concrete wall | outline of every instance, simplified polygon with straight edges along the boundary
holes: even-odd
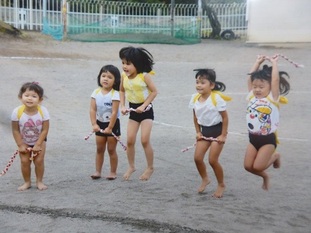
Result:
[[[311,42],[311,0],[247,0],[247,15],[248,25],[247,42],[259,43],[280,42]]]

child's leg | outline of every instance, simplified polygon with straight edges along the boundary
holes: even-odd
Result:
[[[129,166],[127,171],[126,172],[123,176],[123,178],[128,181],[131,175],[135,170],[135,147],[136,137],[140,124],[140,123],[133,120],[129,119],[127,127],[127,154]]]
[[[262,187],[264,190],[268,190],[269,186],[269,177],[265,170],[278,159],[279,159],[279,155],[278,153],[274,153],[275,149],[274,145],[269,144],[262,147],[257,151],[252,144],[249,144],[246,151],[244,162],[244,166],[246,170],[254,174],[262,177],[263,179],[263,183]]]
[[[93,179],[97,179],[101,177],[103,163],[104,161],[104,155],[106,147],[107,138],[105,137],[100,136],[96,136],[96,151],[95,166],[96,170],[95,173],[91,176]]]
[[[148,180],[151,176],[154,170],[153,165],[154,155],[152,147],[150,141],[151,132],[153,123],[154,122],[150,119],[146,119],[141,122],[141,143],[143,147],[145,154],[147,163],[147,167],[144,172],[140,177],[139,179],[144,181]]]
[[[20,154],[21,168],[22,175],[25,183],[18,188],[19,191],[23,191],[29,189],[31,186],[31,161],[29,160],[30,156],[30,153],[26,153],[24,154]]]
[[[210,149],[209,158],[209,163],[213,169],[215,175],[218,183],[218,186],[216,190],[213,195],[213,196],[217,198],[221,198],[225,189],[224,178],[223,170],[222,167],[219,162],[219,157],[222,150],[224,144],[220,144],[217,142],[212,142]]]
[[[206,186],[210,183],[210,181],[208,177],[206,166],[204,160],[205,154],[207,151],[211,143],[210,142],[202,141],[198,141],[195,148],[194,159],[197,169],[202,179],[202,182],[199,188],[198,187],[198,192],[201,193],[205,190]]]
[[[117,140],[113,137],[108,137],[107,140],[108,140],[108,144],[107,148],[110,159],[110,173],[108,177],[107,178],[109,179],[113,179],[117,177],[117,172],[118,160],[118,156],[116,150],[117,144]]]
[[[39,190],[43,190],[47,189],[47,186],[43,183],[44,167],[44,160],[46,148],[46,144],[44,141],[42,144],[42,149],[40,153],[39,153],[35,156],[33,161],[35,166],[36,182],[37,187]]]

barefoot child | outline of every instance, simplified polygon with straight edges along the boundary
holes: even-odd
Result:
[[[112,135],[112,131],[116,136],[120,136],[119,106],[120,98],[119,94],[120,78],[120,73],[117,67],[111,65],[107,65],[102,67],[98,75],[97,80],[98,87],[93,92],[91,96],[90,111],[90,117],[92,128],[96,135],[96,155],[95,164],[96,172],[90,177],[93,179],[97,179],[101,178],[102,169],[106,147],[110,158],[110,174],[106,178],[110,180],[116,179],[117,175],[118,156],[116,150],[117,142],[116,138]]]
[[[222,198],[225,187],[223,170],[218,160],[227,136],[228,126],[228,115],[226,109],[226,102],[232,98],[226,96],[221,93],[226,88],[223,83],[216,81],[216,74],[214,70],[210,69],[196,69],[197,72],[195,76],[196,82],[196,89],[198,93],[192,95],[189,106],[193,111],[193,117],[196,134],[197,143],[195,148],[194,159],[197,169],[202,179],[201,185],[198,189],[198,193],[202,193],[210,182],[208,176],[204,159],[206,153],[209,148],[209,163],[214,171],[218,184],[218,186],[213,196],[217,198]],[[216,139],[216,141],[208,141],[203,139],[203,137],[211,137]]]
[[[123,177],[125,180],[129,180],[130,176],[135,170],[135,145],[137,133],[140,126],[141,130],[141,141],[145,154],[147,162],[147,167],[139,179],[145,181],[149,179],[153,172],[153,160],[154,154],[150,142],[151,131],[154,118],[153,108],[148,107],[157,95],[157,90],[151,78],[153,64],[154,64],[152,55],[144,48],[124,47],[119,51],[119,56],[122,61],[122,67],[124,72],[122,73],[120,89],[120,94],[121,114],[127,114],[129,109],[125,107],[125,98],[129,103],[129,107],[137,110],[129,112],[129,119],[127,127],[127,152],[129,167]]]
[[[258,56],[251,70],[247,80],[248,89],[249,93],[247,97],[248,103],[246,119],[249,133],[249,143],[246,150],[244,162],[244,166],[247,171],[263,178],[263,183],[262,188],[267,191],[269,187],[269,177],[265,170],[273,164],[274,168],[280,168],[280,154],[276,152],[277,142],[277,137],[276,133],[279,123],[279,103],[283,103],[284,97],[281,98],[280,94],[286,95],[289,92],[290,86],[284,76],[290,77],[286,72],[279,72],[277,64],[278,56],[275,56],[271,58],[263,56]],[[264,65],[263,69],[259,69],[260,65],[266,60],[271,61],[272,67]]]
[[[12,123],[12,132],[19,151],[21,163],[21,171],[25,183],[18,188],[19,191],[24,191],[31,187],[31,163],[33,162],[35,166],[36,182],[37,188],[40,190],[44,190],[48,187],[43,183],[44,167],[44,159],[46,148],[46,141],[49,129],[49,121],[50,117],[46,108],[40,105],[43,99],[44,91],[42,87],[37,82],[29,82],[22,85],[19,92],[18,96],[23,105],[20,106],[14,109],[11,117]],[[32,153],[34,157],[30,157]]]

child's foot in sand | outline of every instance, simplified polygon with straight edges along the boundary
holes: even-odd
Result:
[[[280,154],[278,153],[277,152],[274,156],[276,157],[276,159],[273,164],[273,167],[277,169],[280,168],[281,164],[280,158]]]
[[[132,168],[130,167],[123,176],[124,180],[129,180],[129,179],[132,174],[133,173],[137,170],[134,168]]]
[[[223,196],[224,191],[225,189],[225,185],[223,184],[219,184],[216,190],[213,195],[213,197],[218,198],[222,198]]]
[[[139,178],[140,180],[145,181],[149,180],[149,179],[153,173],[154,169],[152,168],[147,168],[144,172]]]
[[[48,188],[45,184],[41,182],[37,182],[37,189],[41,191],[46,190]]]
[[[208,179],[203,179],[201,185],[198,190],[198,193],[203,193],[206,187],[210,182],[210,180]]]
[[[24,191],[30,188],[31,187],[31,183],[29,182],[25,182],[24,184],[19,187],[18,186],[18,191]]]
[[[269,177],[267,174],[264,178],[263,176],[263,182],[262,189],[266,190],[267,192],[269,188]]]
[[[101,177],[101,174],[99,172],[95,172],[92,176],[91,174],[91,178],[95,180],[98,179],[102,178]]]
[[[106,179],[111,180],[115,180],[117,178],[117,174],[114,172],[110,172],[109,176],[106,177]]]

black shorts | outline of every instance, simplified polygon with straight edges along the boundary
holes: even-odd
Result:
[[[275,149],[277,147],[276,138],[276,137],[275,133],[270,134],[266,135],[257,135],[249,133],[249,139],[250,143],[256,148],[257,152],[262,146],[270,144],[274,145]]]
[[[211,137],[216,138],[221,135],[222,131],[222,122],[221,122],[216,125],[207,127],[208,126],[201,126],[201,133],[202,133],[204,137]]]
[[[121,135],[120,128],[120,121],[118,117],[112,130],[112,131],[116,136],[120,136]],[[97,124],[99,125],[100,129],[104,129],[103,130],[108,127],[109,123],[110,122],[101,122],[97,120]],[[106,134],[102,133],[99,131],[95,133],[98,136],[112,136],[112,134]]]
[[[153,108],[152,106],[149,110],[141,113],[136,113],[135,111],[131,111],[129,117],[129,119],[133,120],[140,123],[141,122],[146,119],[149,119],[154,120],[154,115]],[[129,102],[129,107],[135,109],[143,104],[143,103],[138,104],[130,103]]]

